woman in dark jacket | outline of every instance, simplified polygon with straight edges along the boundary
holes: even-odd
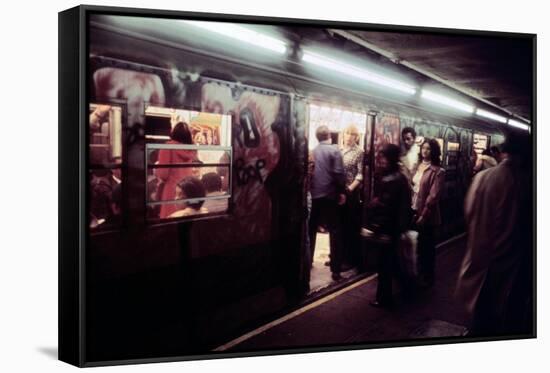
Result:
[[[414,219],[418,232],[418,257],[419,273],[424,285],[429,286],[433,285],[435,274],[435,251],[436,233],[437,229],[441,223],[441,216],[439,203],[442,189],[444,185],[445,171],[441,166],[441,150],[438,142],[434,139],[425,139],[421,147],[419,155],[419,162],[413,177],[413,192],[412,207],[414,211]]]
[[[393,144],[386,144],[380,152],[380,177],[375,187],[373,200],[368,204],[368,222],[367,227],[372,233],[371,241],[377,245],[379,250],[378,263],[378,283],[376,299],[370,304],[377,307],[392,306],[392,276],[397,268],[397,252],[400,236],[408,227],[410,216],[411,193],[408,180],[404,174],[400,172],[399,164],[400,148]],[[363,229],[362,234],[367,235]]]

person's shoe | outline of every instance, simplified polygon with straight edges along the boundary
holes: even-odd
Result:
[[[374,237],[374,232],[368,229],[363,227],[360,231],[360,235],[363,237],[369,238]]]
[[[332,272],[332,278],[334,281],[338,281],[342,279],[342,277],[339,272]]]
[[[389,302],[379,302],[378,300],[374,300],[369,302],[370,305],[377,308],[391,308],[393,305],[393,303]]]

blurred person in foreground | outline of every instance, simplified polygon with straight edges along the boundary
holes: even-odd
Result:
[[[468,225],[468,242],[457,285],[456,294],[471,317],[470,335],[483,336],[526,334],[532,332],[533,255],[533,228],[532,171],[530,138],[527,134],[510,133],[502,147],[503,159],[501,164],[476,174],[465,200],[465,218]]]

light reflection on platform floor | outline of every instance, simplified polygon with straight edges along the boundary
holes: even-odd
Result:
[[[313,264],[310,276],[310,294],[314,293],[336,283],[332,278],[331,275],[330,267],[325,265],[325,262],[330,260],[329,233],[317,233]],[[347,279],[357,274],[357,270],[353,268],[349,270],[341,273],[343,280]]]

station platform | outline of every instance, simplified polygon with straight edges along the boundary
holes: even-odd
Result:
[[[467,317],[457,303],[453,295],[466,244],[466,236],[462,235],[438,245],[436,261],[436,281],[432,288],[420,291],[411,299],[402,298],[396,285],[394,293],[395,305],[389,309],[372,307],[369,302],[375,298],[377,283],[377,275],[375,274],[359,279],[296,310],[225,344],[216,348],[214,352],[250,352],[264,350],[280,350],[313,347],[393,342],[439,337],[459,337],[467,334]]]

